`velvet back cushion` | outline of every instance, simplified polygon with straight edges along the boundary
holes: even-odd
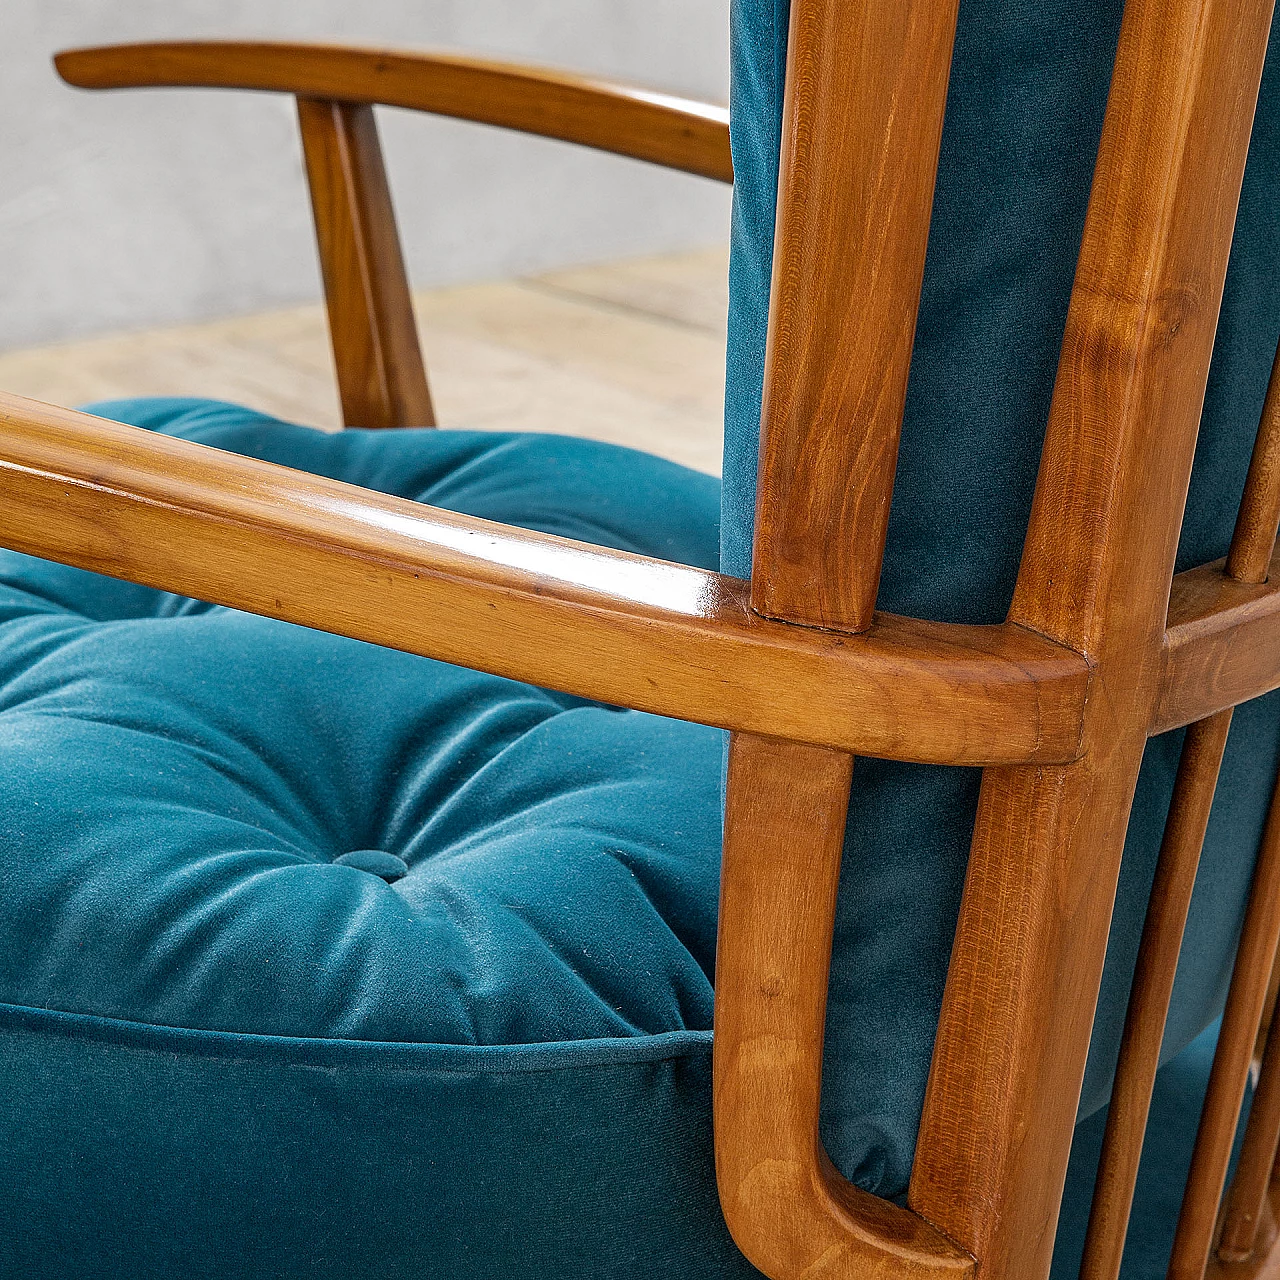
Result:
[[[879,604],[884,610],[948,621],[997,622],[1006,614],[1022,549],[1119,28],[1121,0],[967,0],[961,5],[923,290]],[[908,1178],[980,785],[977,771],[864,760],[854,774],[833,959],[823,1106],[824,1139],[840,1169],[870,1191],[897,1195]],[[734,0],[732,143],[736,173],[722,534],[722,568],[741,577],[749,573],[788,11],[788,0]],[[1178,561],[1179,570],[1222,556],[1227,548],[1280,326],[1280,100],[1274,41],[1257,118]],[[1280,702],[1272,695],[1237,712],[1195,895],[1165,1043],[1166,1060],[1191,1041],[1221,1010],[1280,744]],[[1095,1112],[1108,1097],[1136,950],[1182,736],[1177,732],[1149,743],[1130,826],[1081,1111]]]

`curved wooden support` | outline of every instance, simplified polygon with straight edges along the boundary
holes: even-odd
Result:
[[[320,100],[393,106],[479,122],[580,144],[726,182],[733,182],[726,108],[675,95],[564,72],[437,53],[420,53],[306,43],[185,41],[109,46],[65,51],[54,57],[57,70],[66,82],[87,89],[150,87],[206,87],[283,92]]]
[[[730,747],[716,983],[714,1080],[717,1178],[726,1221],[739,1247],[771,1280],[966,1277],[975,1274],[974,1261],[915,1214],[859,1190],[840,1176],[821,1148],[818,1132],[823,1037],[836,896],[853,759],[847,753],[735,733]]]
[[[1074,758],[1089,676],[1079,656],[1014,627],[959,627],[882,615],[863,637],[843,637],[760,619],[747,608],[747,583],[719,574],[471,518],[67,410],[0,394],[0,543],[15,549],[176,592],[658,714],[895,758],[960,763]]]

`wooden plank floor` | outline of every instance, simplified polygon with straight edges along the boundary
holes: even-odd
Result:
[[[639,447],[714,474],[720,467],[725,345],[727,255],[718,249],[562,271],[526,279],[421,292],[414,298],[440,424],[460,428],[559,432]],[[330,428],[339,426],[328,340],[320,304],[230,320],[107,336],[62,345],[0,353],[0,388],[64,406],[133,395],[208,396],[240,402],[290,420]]]

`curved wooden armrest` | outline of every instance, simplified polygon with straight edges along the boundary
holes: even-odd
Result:
[[[0,394],[0,545],[117,577],[611,703],[733,729],[910,760],[974,764],[1067,760],[1077,754],[1089,669],[1078,655],[1018,628],[953,626],[882,615],[864,635],[849,637],[762,619],[746,605],[747,583],[715,573],[472,518],[63,409]]]
[[[142,87],[209,87],[286,92],[304,98],[408,108],[517,130],[593,147],[722,181],[732,182],[727,108],[651,90],[562,72],[451,55],[301,43],[199,41],[147,43],[71,50],[55,56],[56,69],[66,82],[87,89]]]

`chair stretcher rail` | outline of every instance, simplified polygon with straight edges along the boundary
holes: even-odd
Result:
[[[868,632],[852,637],[765,620],[749,611],[746,583],[723,575],[479,520],[82,414],[0,394],[0,545],[105,574],[619,705],[729,728],[897,759],[977,765],[1069,760],[1077,753],[1089,668],[1079,656],[1014,626],[949,626],[880,614]]]
[[[1153,734],[1177,728],[1250,700],[1280,686],[1280,555],[1273,554],[1268,581],[1256,585],[1232,581],[1225,574],[1222,560],[1180,573],[1173,578],[1165,643],[1162,687],[1151,730]]]
[[[489,124],[585,145],[726,182],[733,182],[727,108],[644,88],[552,70],[444,54],[305,43],[186,41],[149,43],[69,50],[56,56],[55,65],[65,81],[82,88],[207,87],[284,92],[315,99],[394,106]]]

